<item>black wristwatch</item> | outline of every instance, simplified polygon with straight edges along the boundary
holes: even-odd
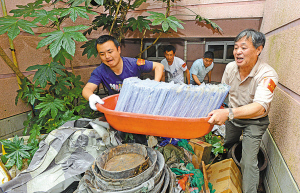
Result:
[[[234,117],[234,115],[232,109],[232,108],[227,109],[229,110],[228,121],[232,121]]]

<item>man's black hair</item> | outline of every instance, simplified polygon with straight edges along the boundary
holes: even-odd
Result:
[[[203,58],[207,58],[214,59],[214,53],[211,51],[206,51],[204,54]]]
[[[112,37],[114,36],[107,35],[103,35],[101,36],[96,40],[95,44],[96,50],[97,48],[97,44],[102,44],[108,41],[113,41],[116,47],[118,48],[120,45],[116,38]]]
[[[164,47],[164,54],[167,50],[168,52],[173,51],[174,55],[176,52],[176,48],[172,45],[168,45]]]

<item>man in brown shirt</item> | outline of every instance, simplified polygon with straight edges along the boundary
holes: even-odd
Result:
[[[225,123],[226,129],[224,147],[230,148],[233,144],[238,142],[243,133],[241,167],[243,178],[243,192],[246,193],[253,192],[257,193],[257,190],[259,182],[259,173],[257,156],[259,149],[262,137],[269,124],[268,114],[270,107],[270,103],[273,98],[275,88],[278,82],[278,76],[273,68],[259,59],[259,56],[265,44],[265,35],[252,29],[246,29],[239,34],[235,39],[234,49],[233,54],[236,60],[227,65],[222,78],[222,83],[225,83],[231,86],[229,93],[229,108],[214,110],[207,115],[210,116],[209,123],[220,125]]]

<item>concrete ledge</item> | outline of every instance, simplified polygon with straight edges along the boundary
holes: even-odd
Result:
[[[28,112],[24,112],[26,113],[19,114],[8,118],[2,119],[0,121],[0,139],[4,139],[8,138],[13,137],[16,135],[20,136],[24,135],[22,133],[24,128],[23,123],[26,119],[27,121],[27,116]]]

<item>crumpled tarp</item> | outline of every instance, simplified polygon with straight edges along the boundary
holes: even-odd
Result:
[[[108,131],[110,125],[106,122],[102,122],[97,120],[92,120],[88,123],[93,129],[82,128],[74,127],[74,121],[68,122],[59,128],[49,133],[45,139],[40,142],[39,147],[27,169],[10,181],[0,185],[0,192],[11,193],[20,192],[24,193],[41,192],[54,193],[61,192],[67,188],[71,184],[76,181],[80,181],[82,172],[83,174],[92,164],[95,159],[105,150],[109,147],[115,146],[119,144],[115,137],[115,131]]]

